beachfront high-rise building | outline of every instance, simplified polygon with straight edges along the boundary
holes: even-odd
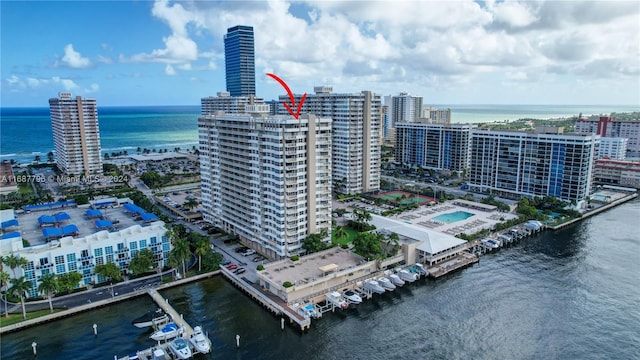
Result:
[[[99,175],[103,174],[97,107],[95,99],[83,98],[79,96],[73,98],[70,92],[60,92],[58,98],[49,99],[53,137],[56,154],[56,162],[58,167],[64,174],[72,176],[77,175]]]
[[[451,124],[451,109],[440,109],[433,107],[426,107],[422,109],[422,118],[429,119],[429,122],[436,124]]]
[[[227,29],[227,33],[224,37],[225,58],[226,80],[226,87],[231,96],[247,96],[256,94],[255,85],[255,67],[254,36],[253,27],[249,26],[238,25]]]
[[[395,159],[398,163],[409,166],[417,166],[437,170],[463,171],[469,167],[470,137],[470,131],[476,126],[465,124],[447,125],[429,123],[427,119],[420,119],[415,122],[402,122],[396,123]]]
[[[203,219],[226,231],[238,235],[243,243],[272,258],[282,258],[298,254],[303,251],[302,242],[308,235],[331,230],[331,119],[302,114],[297,121],[293,116],[269,115],[269,105],[252,105],[245,114],[227,114],[205,115],[198,118],[202,188]]]
[[[597,156],[598,159],[604,158],[608,159],[617,160],[625,160],[627,151],[628,143],[629,139],[627,138],[601,137],[600,140],[599,150]]]
[[[628,140],[627,150],[634,153],[640,153],[640,120],[616,120],[611,117],[601,116],[598,120],[582,119],[578,119],[575,124],[575,132],[581,134],[596,134],[602,137],[627,138]]]
[[[332,147],[333,181],[334,190],[340,193],[353,194],[378,190],[380,185],[380,174],[381,148],[380,143],[381,121],[381,97],[369,91],[363,91],[359,93],[333,93],[330,86],[314,87],[315,94],[308,94],[300,113],[314,114],[320,117],[332,118]],[[290,102],[288,95],[281,95],[278,110],[278,114],[289,114],[281,102]],[[297,105],[301,99],[302,94],[293,95]]]
[[[414,121],[418,118],[421,117],[423,98],[409,95],[408,93],[402,92],[398,95],[385,97],[385,105],[389,107],[390,126],[395,128],[395,124],[399,122],[407,122]]]
[[[264,100],[262,98],[258,98],[252,95],[246,96],[230,96],[230,92],[218,92],[216,97],[211,96],[203,98],[201,98],[201,111],[202,115],[207,115],[214,114],[220,111],[222,111],[228,114],[236,114],[245,113],[245,108],[247,105],[260,104],[264,104]]]
[[[594,134],[584,135],[575,135],[532,133],[516,131],[499,131],[476,129],[471,131],[471,154],[468,176],[469,190],[510,198],[542,196],[552,196],[566,201],[580,203],[592,192],[594,162],[598,149],[600,137]]]

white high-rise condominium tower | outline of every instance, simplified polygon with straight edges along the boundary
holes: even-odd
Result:
[[[304,114],[297,120],[290,116],[268,115],[269,105],[247,105],[247,114],[218,114],[200,116],[198,120],[202,186],[203,219],[229,232],[238,235],[243,243],[273,258],[281,258],[299,254],[302,250],[302,241],[309,235],[326,230],[329,235],[331,227],[331,119]]]
[[[307,96],[302,108],[301,113],[311,114],[332,119],[332,144],[333,186],[337,192],[354,194],[378,190],[380,182],[380,160],[381,102],[380,96],[369,91],[341,94],[332,92],[332,88],[328,86],[314,87],[315,93]],[[279,97],[280,103],[278,109],[279,114],[288,114],[281,102],[291,102],[288,96],[284,95]],[[294,97],[297,105],[303,95],[297,94]]]
[[[101,175],[103,171],[102,166],[100,138],[96,100],[79,97],[72,98],[71,93],[60,92],[58,98],[49,99],[51,119],[57,166],[64,174],[72,176],[77,175]]]

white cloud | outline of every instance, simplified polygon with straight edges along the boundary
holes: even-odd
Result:
[[[67,44],[64,49],[65,53],[62,60],[66,65],[72,68],[86,68],[91,66],[91,62],[87,57],[82,57],[79,52],[75,51],[72,44]]]
[[[85,94],[94,93],[99,91],[99,85],[95,83],[92,83],[89,88],[84,88],[84,92]]]
[[[167,64],[165,68],[165,74],[171,76],[176,75],[176,72],[174,68],[169,64]]]

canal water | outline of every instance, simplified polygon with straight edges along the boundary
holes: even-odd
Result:
[[[213,354],[198,356],[203,359],[458,359],[625,359],[638,358],[640,346],[640,237],[636,228],[640,214],[640,200],[634,200],[559,232],[549,231],[482,257],[478,264],[437,280],[425,280],[367,301],[357,307],[343,312],[329,313],[313,323],[310,330],[303,334],[287,325],[284,331],[280,331],[280,320],[264,310],[220,277],[161,292],[191,324],[204,326],[213,342]],[[37,342],[38,359],[112,359],[152,345],[148,332],[131,326],[130,321],[155,306],[147,296],[18,332],[2,336],[0,358],[5,359],[33,359],[31,343]],[[94,338],[92,326],[98,324],[98,336]],[[236,334],[240,335],[240,349],[236,348]]]

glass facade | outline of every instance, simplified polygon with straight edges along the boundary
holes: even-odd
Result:
[[[227,33],[224,37],[225,57],[226,83],[226,87],[231,96],[244,96],[255,95],[255,69],[254,38],[253,27],[239,25],[227,29]]]

